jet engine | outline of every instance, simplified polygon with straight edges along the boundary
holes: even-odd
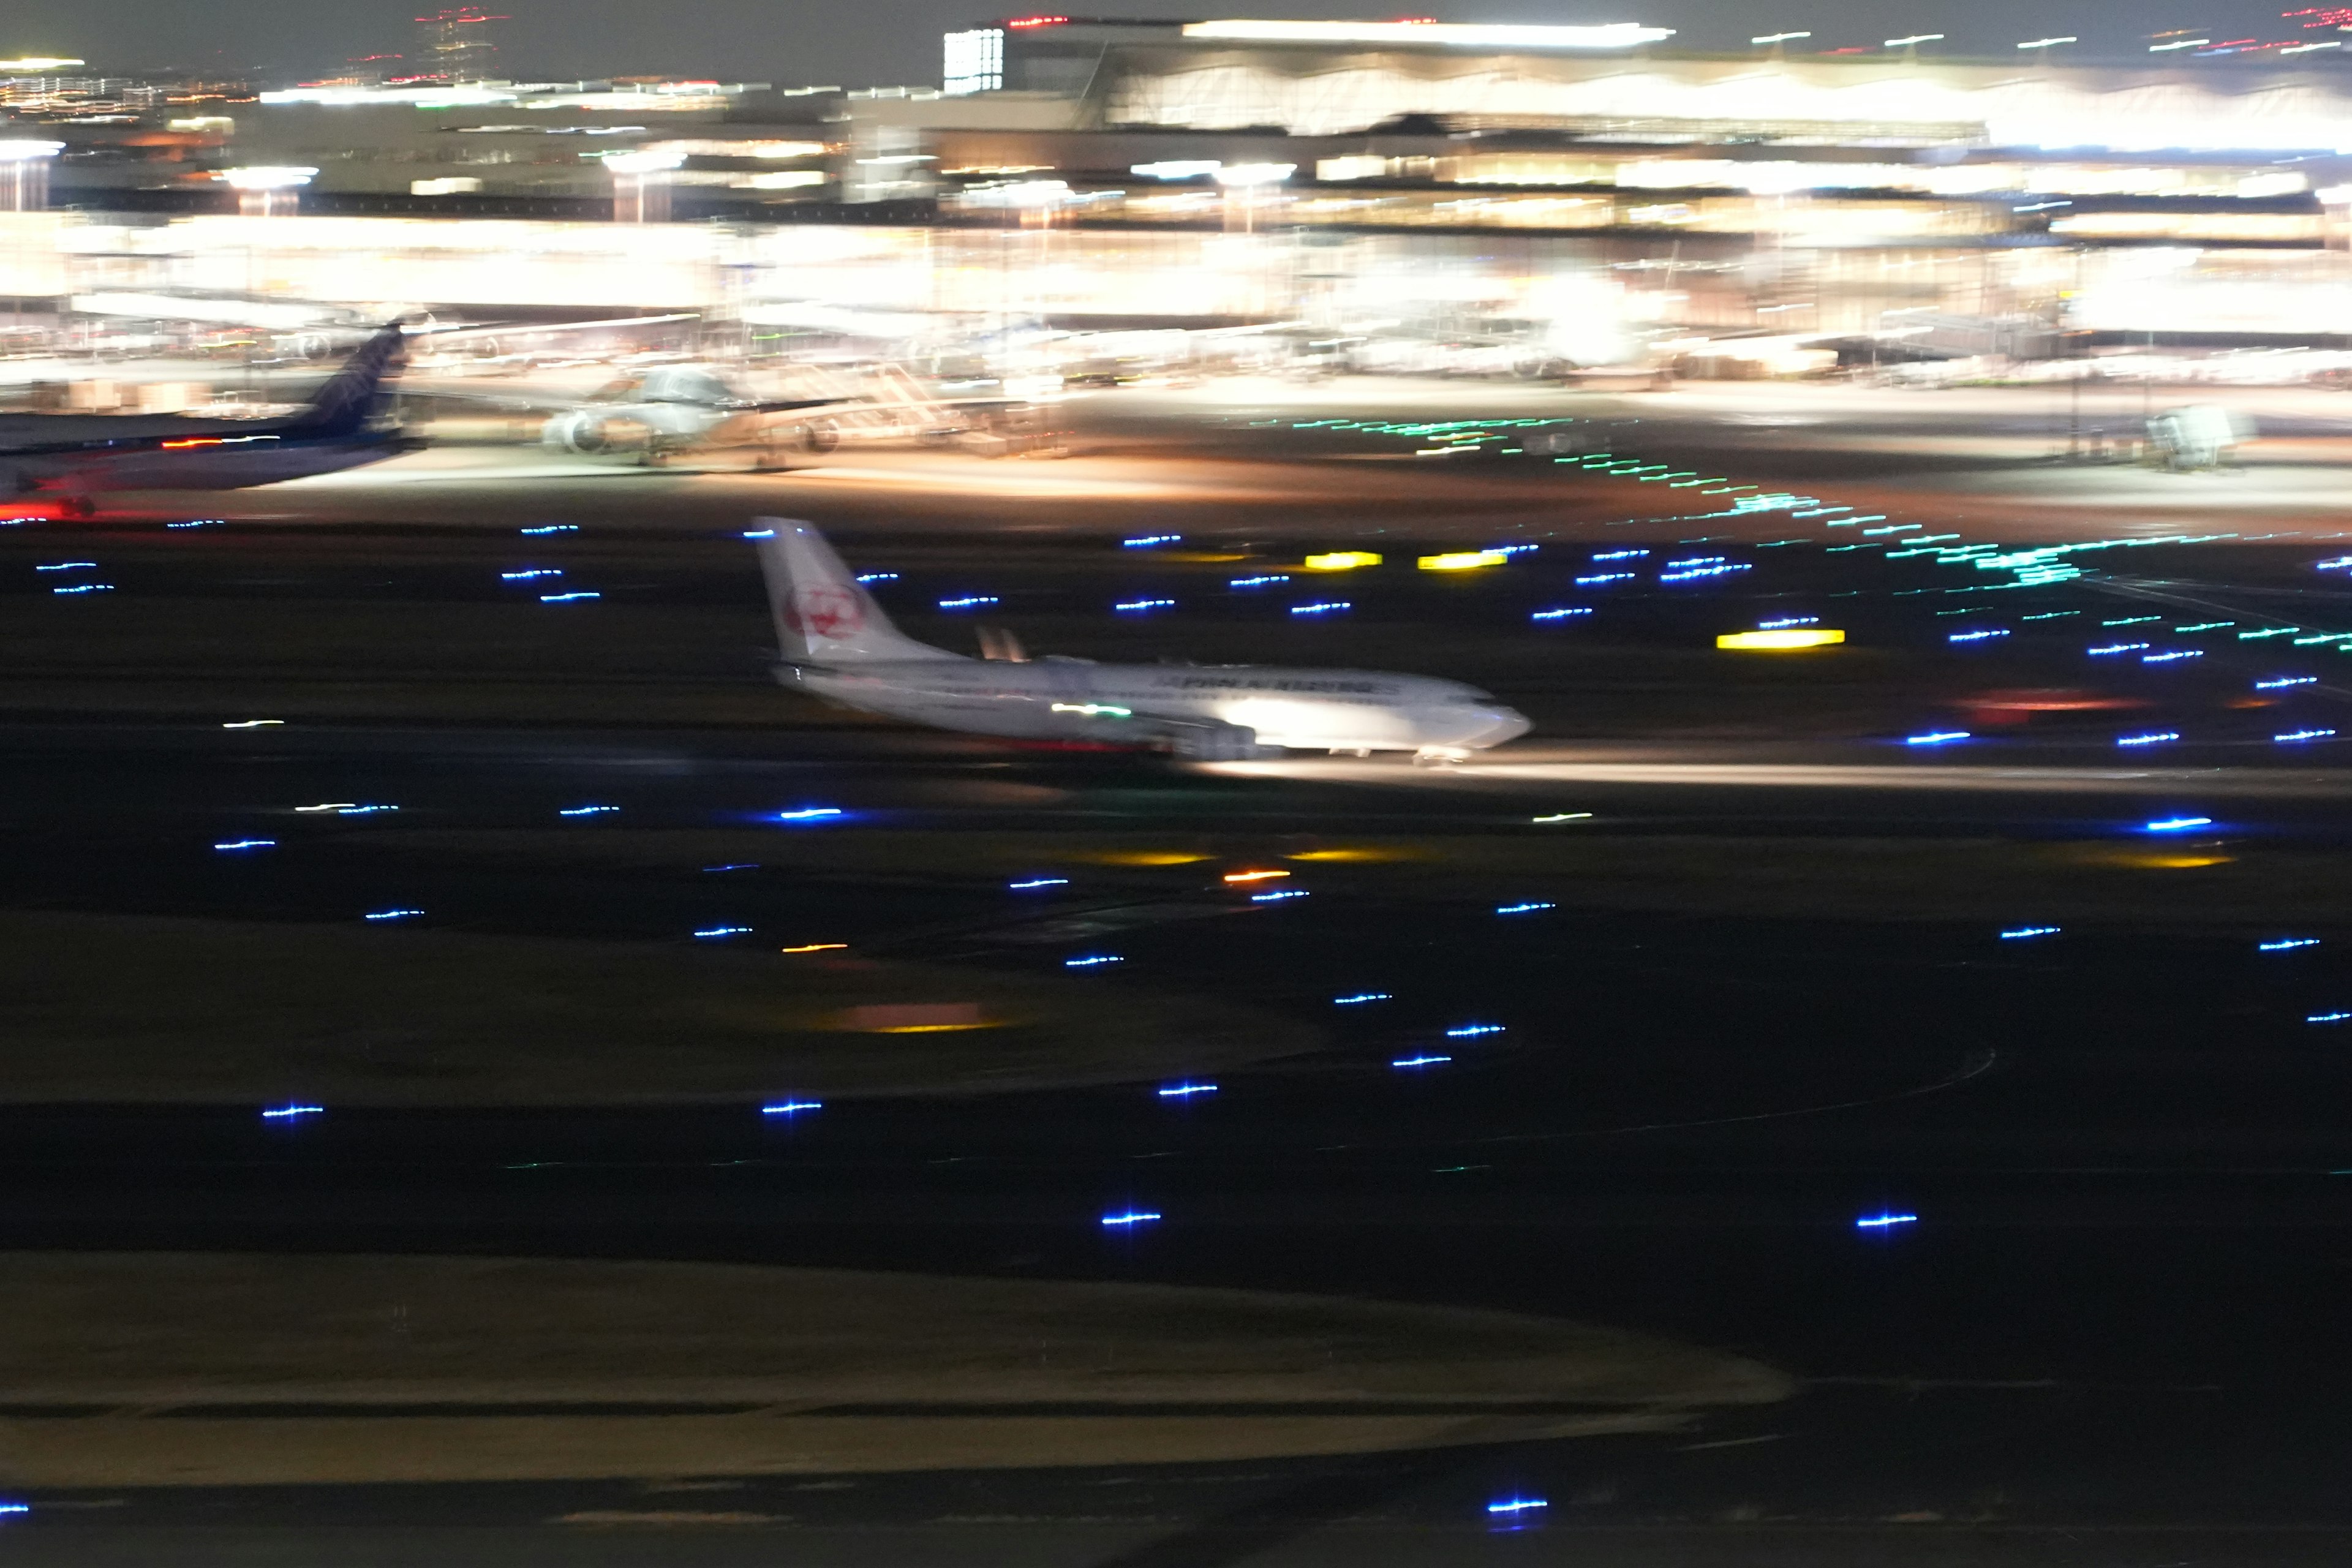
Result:
[[[642,445],[642,429],[634,421],[617,420],[589,408],[559,413],[548,419],[541,437],[544,445],[577,454],[591,456],[632,449]]]

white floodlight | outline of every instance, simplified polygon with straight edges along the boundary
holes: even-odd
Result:
[[[1778,44],[1811,37],[1811,31],[1790,31],[1751,37],[1751,45],[1759,46]]]
[[[241,191],[279,191],[299,188],[307,184],[319,172],[316,168],[298,166],[243,166],[216,172],[214,178]]]
[[[1281,21],[1255,19],[1228,19],[1185,24],[1182,33],[1189,37],[1273,42],[1433,44],[1453,47],[1514,48],[1623,48],[1658,42],[1674,36],[1674,29],[1627,23],[1574,26],[1513,25],[1410,22]]]
[[[20,140],[0,140],[0,163],[21,163],[53,157],[62,150],[63,143],[57,141]]]
[[[2072,36],[2046,37],[2035,40],[2021,42],[2016,46],[2019,49],[2046,49],[2056,46],[2079,42],[2078,37]]]
[[[640,149],[602,155],[601,162],[607,170],[616,174],[637,175],[667,172],[681,167],[686,156],[677,151],[666,149]]]
[[[1130,166],[1130,174],[1165,181],[1218,175],[1223,166],[1221,160],[1171,160]]]
[[[1289,178],[1297,166],[1291,163],[1254,163],[1222,166],[1215,171],[1215,178],[1220,184],[1230,186],[1255,186],[1280,183]]]
[[[1913,47],[1921,43],[1943,40],[1946,35],[1935,34],[1915,35],[1885,40],[1885,47]]]

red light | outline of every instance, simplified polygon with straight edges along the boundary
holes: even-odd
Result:
[[[1066,16],[1034,16],[1007,21],[1004,26],[1009,28],[1026,28],[1066,24],[1070,20]]]

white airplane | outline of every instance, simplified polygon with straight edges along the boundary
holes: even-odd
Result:
[[[1269,756],[1285,748],[1366,755],[1376,751],[1411,751],[1419,762],[1454,761],[1524,734],[1530,721],[1485,693],[1461,683],[1422,677],[1350,670],[1175,664],[1113,665],[1076,658],[971,658],[915,641],[896,629],[814,526],[795,520],[758,519],[747,535],[757,542],[782,657],[775,667],[778,680],[838,704],[940,729],[1032,740],[1107,742],[1212,762]]]

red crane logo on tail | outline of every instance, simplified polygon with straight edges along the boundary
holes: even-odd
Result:
[[[864,611],[854,590],[843,586],[823,585],[795,590],[784,610],[784,622],[793,632],[806,637],[838,638],[855,635],[864,625]]]

